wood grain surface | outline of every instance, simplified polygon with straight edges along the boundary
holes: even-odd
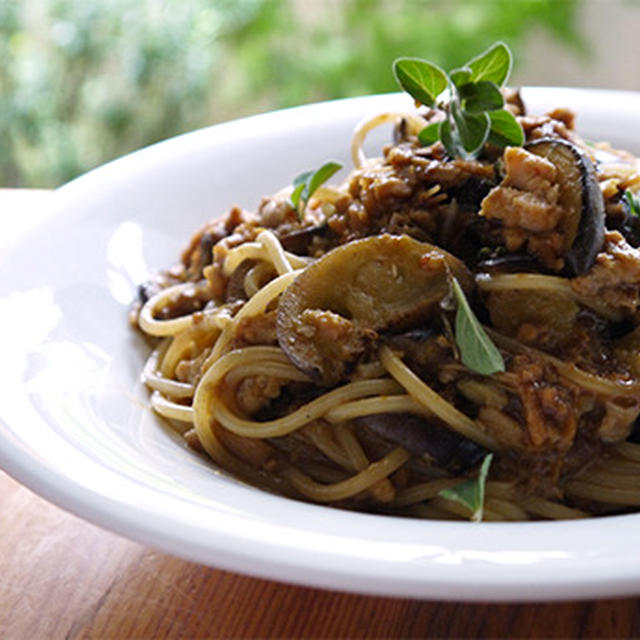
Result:
[[[189,638],[621,638],[640,637],[640,600],[636,599],[548,604],[468,604],[370,597],[292,586],[204,567],[160,553],[97,528],[43,501],[0,471],[0,511],[2,519],[0,542],[0,637],[7,640],[105,638],[183,639]]]
[[[0,471],[0,640],[107,638],[179,639],[188,638],[640,638],[640,599],[628,599],[516,605],[453,603],[362,596],[293,586],[243,576],[186,562],[116,536],[83,521],[42,500]],[[14,212],[29,215],[32,222],[45,216],[49,193],[0,190],[0,209],[4,223],[11,220]],[[9,225],[9,237],[5,226],[4,242],[15,240]]]

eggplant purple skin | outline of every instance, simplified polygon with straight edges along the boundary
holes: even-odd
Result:
[[[570,152],[578,168],[580,176],[580,185],[576,185],[581,189],[581,205],[580,218],[576,235],[565,255],[565,274],[570,277],[576,277],[583,274],[593,266],[596,257],[603,245],[605,229],[605,210],[603,196],[591,160],[574,144],[566,140],[558,138],[541,138],[525,145],[524,149],[543,156],[555,164],[553,157],[553,151],[562,149]],[[543,145],[547,145],[551,148],[552,154],[540,154]]]
[[[382,413],[358,417],[354,421],[357,426],[365,427],[387,440],[398,444],[416,456],[432,458],[438,465],[452,472],[460,472],[475,466],[488,452],[485,448],[451,430],[444,426],[417,415],[409,413]]]
[[[281,244],[285,250],[301,255],[307,255],[309,247],[314,237],[326,238],[331,237],[334,233],[326,222],[321,224],[304,227],[288,233],[280,238]]]

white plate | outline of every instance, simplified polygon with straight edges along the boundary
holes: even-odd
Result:
[[[365,114],[409,106],[404,96],[389,95],[326,103],[263,115],[202,130],[156,145],[100,168],[58,190],[55,214],[0,255],[0,353],[3,361],[0,370],[0,467],[47,499],[99,525],[158,548],[195,561],[240,572],[308,585],[379,594],[446,599],[503,600],[576,598],[640,593],[640,514],[575,522],[492,524],[427,522],[344,512],[272,496],[230,480],[185,447],[147,408],[147,394],[138,381],[147,348],[127,324],[127,308],[137,285],[151,269],[172,264],[187,239],[206,219],[226,212],[232,203],[254,208],[262,194],[273,193],[299,173],[333,157],[348,165],[348,145],[353,124]],[[605,139],[640,152],[640,94],[570,90],[529,89],[524,94],[531,110],[562,105],[577,108],[579,129],[589,138]]]

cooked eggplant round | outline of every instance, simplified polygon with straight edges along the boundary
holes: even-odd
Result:
[[[472,290],[473,280],[466,266],[452,255],[433,245],[420,242],[406,236],[394,236],[385,234],[353,241],[329,252],[306,268],[282,294],[277,311],[277,335],[280,346],[295,365],[315,381],[326,386],[337,384],[364,353],[381,330],[401,330],[425,324],[436,313],[441,301],[449,292],[449,280],[451,275],[457,278],[461,286],[468,292]]]
[[[605,212],[603,199],[592,162],[577,146],[566,140],[555,138],[543,138],[525,145],[526,150],[550,161],[557,168],[557,181],[559,188],[559,203],[564,212],[560,223],[564,246],[565,271],[568,276],[578,276],[590,269],[603,245],[605,226]]]
[[[435,460],[437,464],[452,472],[464,471],[474,466],[488,453],[486,449],[443,425],[414,414],[401,412],[373,414],[356,418],[353,422],[359,427],[368,428],[384,439],[400,445],[413,454],[425,458]]]

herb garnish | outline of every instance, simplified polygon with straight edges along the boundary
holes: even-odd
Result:
[[[506,370],[502,356],[481,325],[471,308],[461,287],[456,278],[451,278],[452,288],[457,305],[455,324],[455,336],[463,364],[474,371],[483,375],[488,375]]]
[[[484,459],[480,468],[477,478],[466,480],[458,484],[440,491],[438,495],[442,497],[459,503],[468,508],[471,512],[471,520],[475,522],[480,522],[483,517],[485,494],[486,484],[489,468],[493,458],[493,454],[489,453]]]
[[[400,86],[419,102],[429,107],[443,111],[445,118],[426,127],[418,134],[419,141],[426,146],[440,140],[451,157],[474,158],[486,142],[502,147],[509,145],[520,146],[524,141],[523,129],[510,111],[504,109],[504,99],[500,89],[508,79],[512,65],[512,55],[506,44],[498,42],[462,67],[447,74],[439,66],[418,58],[398,58],[393,65],[394,74]]]
[[[635,216],[640,217],[640,195],[636,194],[631,191],[627,189],[624,193],[624,197],[626,201],[630,211],[631,215]]]
[[[293,182],[293,191],[290,197],[291,204],[297,212],[299,220],[301,220],[307,203],[315,191],[338,171],[342,168],[341,164],[334,161],[329,161],[314,171],[308,171],[301,174],[296,177]]]

